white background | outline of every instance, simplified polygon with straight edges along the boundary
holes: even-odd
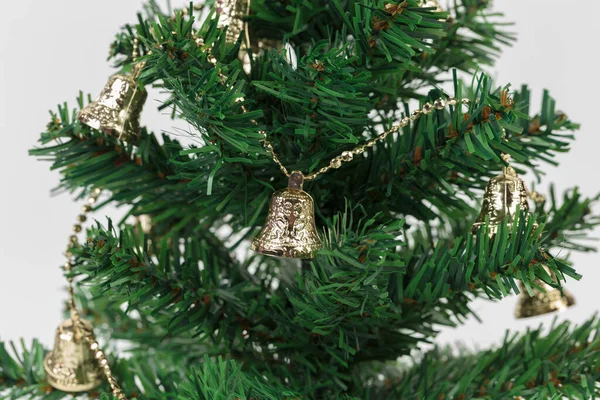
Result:
[[[73,106],[79,90],[97,94],[113,71],[106,61],[109,46],[120,26],[134,20],[141,3],[137,1],[16,0],[3,2],[0,12],[0,175],[2,180],[0,201],[0,338],[6,340],[39,338],[48,346],[52,345],[54,330],[61,318],[61,308],[66,297],[61,273],[58,267],[64,262],[62,253],[79,207],[67,194],[52,198],[49,191],[58,184],[59,173],[49,171],[49,164],[37,161],[27,155],[27,150],[33,146],[49,120],[47,110],[66,100]],[[544,88],[548,88],[558,101],[559,108],[584,125],[571,152],[557,157],[561,164],[558,168],[546,167],[548,181],[554,181],[559,190],[578,184],[585,195],[592,196],[599,191],[600,142],[597,122],[600,111],[597,45],[592,39],[597,30],[600,3],[596,0],[578,0],[576,8],[562,0],[498,0],[495,8],[506,13],[508,20],[516,22],[514,29],[519,33],[519,42],[503,54],[494,73],[497,83],[529,83],[537,101]],[[513,314],[516,298],[512,297],[498,303],[479,301],[473,305],[483,320],[481,324],[472,319],[458,329],[445,329],[437,340],[444,343],[460,341],[472,347],[484,347],[500,341],[506,329],[516,330],[551,322],[552,315],[523,321],[514,320]],[[600,274],[597,254],[573,254],[575,265],[584,278],[581,282],[568,281],[568,288],[577,296],[578,306],[557,316],[579,322],[598,312],[597,293]],[[155,131],[170,130],[170,121],[147,104],[142,122]],[[107,209],[103,213],[121,215],[118,211]]]

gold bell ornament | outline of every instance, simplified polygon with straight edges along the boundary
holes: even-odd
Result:
[[[94,339],[93,329],[90,322],[76,318],[69,318],[58,326],[56,333],[54,348],[44,359],[44,367],[49,384],[53,387],[66,392],[77,392],[88,391],[100,385],[102,381],[102,371],[99,366],[90,347],[89,341]]]
[[[243,30],[245,34],[245,43],[250,44],[248,29],[246,21],[243,19],[249,14],[250,8],[250,0],[217,0],[215,4],[216,10],[216,15],[218,19],[217,26],[220,30],[227,26],[227,30],[225,40],[227,44],[235,44]]]
[[[225,42],[230,45],[236,44],[240,34],[244,33],[238,57],[242,65],[242,69],[247,73],[251,73],[251,58],[248,49],[252,49],[252,55],[257,56],[262,54],[267,50],[273,48],[280,50],[283,48],[283,41],[274,39],[263,38],[259,40],[252,40],[247,23],[244,19],[250,14],[250,0],[217,0],[215,4],[216,10],[216,15],[218,19],[217,26],[220,30],[226,27]]]
[[[108,135],[114,136],[122,140],[129,140],[140,135],[140,116],[147,97],[147,93],[135,80],[136,74],[129,75],[117,74],[111,77],[99,96],[96,100],[89,104],[80,111],[77,117],[79,121]]]
[[[489,236],[494,236],[501,224],[506,221],[508,227],[510,228],[519,209],[525,212],[529,210],[528,198],[529,194],[523,181],[518,176],[512,167],[505,167],[502,174],[491,179],[486,188],[481,212],[473,226],[471,231],[474,235],[489,220]],[[521,293],[515,314],[516,318],[524,318],[543,314],[567,308],[575,303],[572,295],[568,294],[565,290],[561,291],[547,284],[538,278],[533,282],[545,290],[534,289],[534,296],[529,296],[523,284],[520,285]],[[545,265],[545,269],[551,276],[555,282],[557,276]]]
[[[489,235],[493,236],[497,231],[499,227],[505,220],[510,228],[519,209],[523,211],[529,211],[528,198],[528,193],[523,180],[519,178],[515,171],[512,167],[506,167],[501,175],[495,177],[490,180],[486,188],[483,200],[482,208],[479,216],[473,225],[470,233],[475,234],[480,228],[486,224],[486,218],[489,219]]]
[[[565,310],[567,308],[575,305],[575,300],[571,293],[564,289],[562,290],[555,288],[538,278],[535,278],[534,284],[544,289],[543,291],[533,287],[533,296],[529,295],[524,285],[520,282],[520,293],[515,313],[515,317],[520,319],[543,315],[552,312]],[[548,267],[544,265],[545,270],[552,278],[556,282],[556,276]]]
[[[329,160],[328,165],[306,175],[299,171],[288,172],[276,153],[272,143],[268,140],[266,131],[259,131],[263,136],[262,143],[274,162],[285,175],[289,177],[288,188],[275,192],[272,198],[266,223],[261,231],[251,244],[251,249],[262,254],[280,257],[309,259],[314,257],[323,246],[315,225],[314,208],[314,202],[311,196],[302,190],[304,180],[312,180],[332,170],[338,169],[345,163],[352,162],[358,156],[363,154],[379,142],[384,140],[390,135],[396,133],[423,115],[430,114],[434,109],[441,110],[447,106],[465,105],[469,104],[469,99],[450,98],[446,99],[441,98],[432,103],[425,103],[421,109],[414,110],[410,117],[405,117],[389,129],[350,150],[345,151]]]
[[[288,188],[277,191],[273,194],[266,223],[257,237],[252,241],[251,249],[262,254],[279,257],[308,259],[313,258],[316,252],[323,247],[315,225],[314,208],[314,202],[311,196],[302,189],[304,177],[300,171],[293,171],[289,177]]]
[[[114,136],[121,140],[128,140],[138,137],[140,133],[140,116],[148,94],[145,90],[136,80],[143,67],[143,62],[134,65],[132,74],[117,74],[112,76],[96,100],[90,103],[79,112],[77,119],[84,124],[101,131],[107,135]],[[139,55],[138,50],[139,40],[136,36],[134,40],[132,57],[135,62]]]

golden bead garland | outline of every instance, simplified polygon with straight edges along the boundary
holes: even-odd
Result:
[[[70,236],[66,254],[67,260],[64,267],[68,284],[69,301],[68,304],[71,316],[75,326],[82,328],[80,315],[75,302],[73,279],[70,275],[73,265],[73,256],[71,249],[78,246],[79,242],[77,234],[82,232],[83,228],[81,224],[87,220],[87,214],[93,210],[93,206],[96,202],[101,193],[101,189],[96,188],[89,197],[86,204],[82,207],[82,211],[77,217],[77,221],[73,227],[73,234]],[[115,397],[120,400],[127,400],[126,396],[122,390],[113,374],[106,356],[93,336],[88,333],[86,329],[80,329],[90,349],[98,363],[110,386],[112,392]]]
[[[108,382],[112,392],[115,397],[119,400],[127,400],[126,396],[120,387],[117,380],[114,376],[110,367],[109,362],[104,352],[100,349],[99,345],[96,340],[92,337],[88,335],[85,338],[89,345],[90,350],[92,351],[100,367]]]
[[[305,180],[312,180],[332,169],[340,168],[342,164],[353,160],[355,155],[359,155],[394,133],[407,126],[413,121],[436,110],[443,110],[446,106],[465,105],[470,104],[470,100],[465,98],[461,100],[453,98],[444,99],[440,98],[432,103],[425,103],[421,109],[417,109],[409,116],[402,118],[400,122],[384,132],[349,151],[344,151],[339,155],[330,160],[328,164],[320,169],[305,176],[301,171],[294,171],[290,173],[280,160],[272,145],[268,139],[266,131],[260,131],[263,137],[262,143],[280,169],[288,178],[288,187],[275,192],[272,197],[267,218],[260,233],[252,240],[251,249],[261,254],[269,256],[305,259],[313,258],[323,246],[315,225],[314,210],[314,201],[310,195],[302,190],[302,185]]]
[[[320,175],[325,173],[332,169],[339,169],[343,163],[352,161],[355,155],[359,155],[365,152],[369,148],[373,147],[379,142],[385,139],[391,134],[397,132],[422,116],[430,114],[435,110],[443,110],[446,106],[467,105],[471,104],[468,98],[459,99],[452,97],[446,99],[440,98],[436,100],[432,104],[428,102],[424,104],[422,108],[416,110],[409,116],[402,118],[400,122],[384,132],[351,150],[343,152],[339,155],[330,160],[329,164],[316,171],[304,176],[305,181],[313,180]],[[281,161],[276,153],[272,144],[267,137],[267,132],[263,130],[259,132],[263,135],[262,143],[270,154],[272,159],[279,167],[282,172],[289,178],[291,174]]]

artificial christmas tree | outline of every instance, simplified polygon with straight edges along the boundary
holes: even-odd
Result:
[[[32,154],[48,161],[62,173],[61,188],[93,199],[83,209],[96,212],[97,222],[88,223],[81,246],[76,239],[87,217],[80,217],[67,251],[66,278],[77,284],[69,304],[70,318],[60,326],[55,348],[50,353],[38,343],[19,350],[0,343],[0,393],[8,398],[66,399],[74,390],[86,390],[89,397],[163,399],[346,399],[590,398],[599,394],[600,359],[597,317],[576,328],[563,324],[508,337],[497,350],[457,355],[436,348],[406,365],[396,361],[429,343],[441,326],[458,324],[471,313],[470,302],[482,296],[496,301],[521,290],[537,298],[551,289],[560,295],[565,277],[580,278],[559,250],[592,250],[577,241],[600,222],[590,209],[596,199],[582,198],[575,189],[566,192],[559,203],[552,192],[548,202],[535,195],[535,209],[527,210],[529,193],[516,174],[530,170],[539,175],[540,164],[566,150],[578,125],[556,110],[554,100],[545,92],[540,114],[530,113],[528,88],[497,87],[478,69],[493,65],[499,46],[514,40],[484,0],[460,0],[448,6],[416,0],[393,2],[290,1],[259,0],[251,2],[215,2],[168,14],[151,1],[135,25],[126,25],[111,47],[111,56],[125,84],[100,96],[112,116],[93,124],[82,95],[76,111],[60,105]],[[202,145],[183,145],[167,135],[158,136],[136,125],[146,88],[153,85],[171,94],[162,107],[197,129],[189,134],[202,140]],[[98,218],[104,204],[127,206],[128,215],[148,219],[150,227]],[[118,340],[126,343],[124,352],[105,356]],[[79,354],[57,369],[68,349]],[[442,89],[449,78],[451,90]]]

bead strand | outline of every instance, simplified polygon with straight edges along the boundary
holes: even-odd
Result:
[[[87,214],[93,210],[93,206],[96,202],[101,193],[101,189],[95,188],[87,199],[87,203],[82,207],[81,213],[77,216],[77,220],[73,228],[73,232],[69,238],[69,242],[66,253],[67,261],[64,266],[67,276],[69,300],[68,304],[70,312],[74,325],[78,327],[83,337],[88,343],[91,350],[108,382],[114,396],[119,400],[127,400],[126,394],[124,394],[112,372],[107,357],[100,348],[92,333],[86,330],[81,322],[80,315],[75,302],[73,278],[70,274],[73,267],[73,257],[72,248],[79,246],[78,234],[83,231],[82,223],[87,221]]]
[[[126,396],[119,385],[118,382],[114,376],[110,367],[109,362],[104,352],[102,351],[97,342],[90,334],[85,337],[89,344],[89,348],[92,352],[108,382],[112,392],[114,396],[119,400],[127,400]]]
[[[460,99],[450,97],[446,99],[440,98],[436,100],[432,104],[428,102],[423,105],[423,107],[412,112],[410,116],[402,118],[400,122],[384,132],[351,150],[343,152],[339,155],[330,160],[329,164],[312,173],[305,176],[304,181],[312,180],[332,169],[337,169],[341,167],[343,163],[352,161],[355,155],[359,155],[365,152],[368,148],[372,148],[379,142],[386,139],[389,135],[397,132],[422,116],[430,114],[435,110],[442,110],[447,106],[455,106],[459,104],[466,105],[470,105],[470,99],[466,98]],[[273,160],[288,178],[290,175],[287,169],[280,160],[274,149],[272,143],[268,140],[266,131],[261,131],[263,138],[262,142],[264,146],[269,152]]]
[[[71,316],[76,323],[79,323],[80,316],[75,303],[74,294],[73,278],[69,275],[73,267],[73,256],[71,249],[79,245],[79,240],[77,235],[83,230],[81,223],[85,222],[88,219],[86,214],[92,211],[93,205],[97,200],[101,192],[101,189],[95,188],[87,200],[87,204],[83,206],[82,211],[78,216],[76,222],[73,227],[73,232],[69,238],[69,243],[66,252],[67,261],[64,265],[64,270],[67,275],[66,277],[68,285],[69,300],[68,304]]]

